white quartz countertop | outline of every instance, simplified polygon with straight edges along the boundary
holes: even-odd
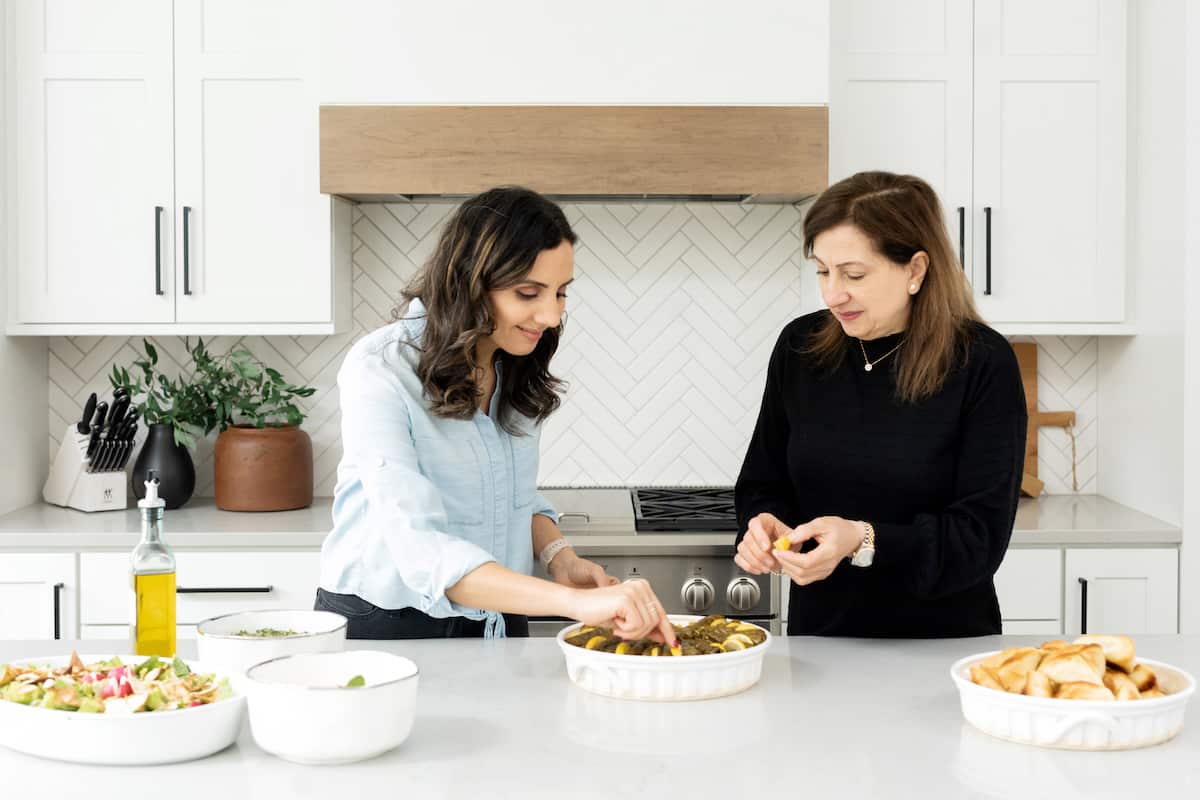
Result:
[[[413,734],[399,749],[356,765],[308,768],[274,758],[255,746],[246,724],[234,746],[199,761],[151,768],[100,768],[48,762],[0,748],[0,769],[7,795],[63,798],[168,797],[177,800],[372,797],[501,799],[654,797],[737,798],[1073,798],[1196,797],[1200,789],[1200,717],[1193,701],[1183,732],[1172,741],[1139,751],[1096,753],[1041,749],[994,739],[964,722],[948,668],[959,657],[1015,644],[1037,644],[1039,637],[991,637],[961,640],[864,640],[793,637],[773,641],[758,685],[738,695],[700,702],[659,704],[614,700],[588,694],[570,684],[555,640],[439,640],[347,643],[404,654],[421,668],[417,713]],[[1200,667],[1200,636],[1138,636],[1138,655],[1174,664],[1196,674]],[[25,642],[0,642],[0,660],[80,652],[108,653],[113,642]],[[181,655],[194,656],[194,642],[181,642]]]
[[[1066,546],[1174,546],[1181,541],[1180,528],[1097,495],[1055,495],[1021,500],[1012,539],[1013,547]],[[295,550],[318,549],[330,528],[332,498],[318,498],[310,508],[294,511],[258,513],[220,511],[210,498],[195,498],[182,508],[166,512],[166,536],[174,548],[219,550],[277,548]],[[129,550],[136,544],[141,527],[137,509],[88,513],[39,503],[0,516],[0,552],[47,552]],[[678,534],[605,533],[575,536],[564,522],[567,537],[590,553],[669,550],[682,542]],[[688,545],[728,549],[734,537],[728,533],[688,534]]]

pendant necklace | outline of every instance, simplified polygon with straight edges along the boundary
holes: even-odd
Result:
[[[863,344],[861,339],[858,339],[864,360],[864,370],[868,372],[872,371],[873,367],[902,346],[903,340],[894,347],[886,353],[879,357],[873,362],[868,358]]]

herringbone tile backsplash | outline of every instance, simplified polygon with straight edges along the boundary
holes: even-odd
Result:
[[[820,307],[813,274],[801,263],[800,210],[788,205],[686,204],[681,203],[564,205],[581,241],[576,252],[576,282],[569,291],[567,334],[552,369],[570,383],[563,407],[545,424],[540,482],[545,485],[726,485],[734,482],[757,413],[768,357],[779,330],[793,317]],[[353,331],[328,337],[217,337],[208,342],[211,352],[223,352],[237,341],[290,380],[319,388],[306,403],[305,427],[313,439],[317,495],[332,495],[341,451],[336,375],[347,348],[365,332],[388,322],[400,289],[431,252],[451,205],[359,205],[354,217]],[[1096,491],[1097,420],[1096,407],[1098,345],[1095,338],[1039,337],[1039,403],[1044,410],[1076,410],[1077,479],[1081,493]],[[50,340],[49,429],[51,458],[67,425],[76,419],[87,392],[109,393],[107,376],[113,364],[130,365],[141,340],[115,337],[61,337]],[[1071,492],[1071,445],[1065,431],[1047,430],[1039,438],[1039,474],[1051,493]],[[197,496],[212,495],[212,435],[196,448]],[[180,372],[189,359],[182,337],[153,339],[162,360]]]

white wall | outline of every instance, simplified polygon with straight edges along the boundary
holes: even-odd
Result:
[[[340,54],[322,66],[323,95],[347,103],[391,103],[722,104],[824,104],[828,97],[828,0],[607,0],[602,4],[540,0],[399,3],[393,0],[321,0],[321,34],[330,43],[325,52]]]
[[[7,338],[0,333],[0,419],[5,421],[5,440],[0,461],[0,514],[40,499],[40,488],[47,469],[45,441],[47,432],[45,410],[48,394],[47,345],[43,338]],[[7,291],[6,273],[9,251],[6,231],[9,165],[6,158],[0,158],[0,332],[4,328],[7,300],[2,293]],[[0,5],[0,89],[0,153],[7,152],[3,145],[10,133],[8,122],[12,120],[3,78],[8,74],[10,53],[6,45],[7,4]]]
[[[1185,137],[1187,148],[1184,171],[1186,184],[1184,221],[1186,232],[1184,260],[1186,306],[1189,311],[1186,321],[1185,412],[1183,447],[1185,454],[1183,527],[1185,536],[1181,562],[1181,632],[1200,633],[1200,3],[1188,2],[1184,27],[1186,31],[1183,50],[1186,54]]]
[[[1143,0],[1130,4],[1129,117],[1129,217],[1128,262],[1131,278],[1129,312],[1138,329],[1134,337],[1100,337],[1099,417],[1107,421],[1100,433],[1099,493],[1172,523],[1181,522],[1183,498],[1183,442],[1180,427],[1183,418],[1184,302],[1181,290],[1186,276],[1182,259],[1185,237],[1183,164],[1185,156],[1184,114],[1185,0]]]

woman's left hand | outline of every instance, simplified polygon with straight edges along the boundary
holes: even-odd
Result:
[[[618,579],[607,574],[602,566],[591,561],[580,557],[570,548],[564,548],[551,562],[548,571],[556,582],[574,588],[585,589],[610,586],[619,583]]]
[[[783,570],[794,583],[804,586],[826,578],[831,574],[841,561],[859,548],[865,535],[865,529],[861,523],[838,517],[820,517],[797,527],[789,536],[793,548],[810,539],[817,540],[818,546],[805,554],[788,550],[774,550],[773,554]]]

